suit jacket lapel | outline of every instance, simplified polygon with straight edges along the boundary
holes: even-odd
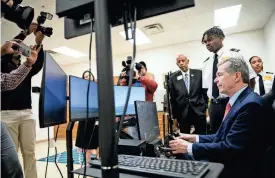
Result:
[[[177,81],[181,83],[183,90],[187,95],[188,93],[187,89],[185,85],[184,78],[181,71],[179,71],[177,77]],[[179,75],[180,77],[181,75],[182,79],[178,80]]]
[[[239,96],[231,108],[226,117],[224,120],[225,120],[229,117],[230,117],[233,112],[236,108],[238,108],[239,103],[241,103],[246,97],[251,91],[252,93],[252,91],[248,86]]]
[[[197,77],[192,69],[189,69],[189,73],[190,77],[188,78],[190,78],[189,85],[189,93],[193,92],[192,91],[191,89],[193,85],[194,86],[195,86],[197,79],[196,81],[196,77]]]

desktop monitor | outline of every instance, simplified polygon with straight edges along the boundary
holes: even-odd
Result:
[[[88,80],[73,76],[69,76],[70,85],[69,89],[70,99],[70,119],[76,121],[85,120],[87,115],[87,96]],[[122,116],[126,99],[128,88],[127,86],[114,86],[115,106],[115,116]],[[97,118],[99,116],[98,111],[99,113],[98,106],[98,87],[96,82],[90,82],[89,101],[89,119],[93,118]],[[127,110],[126,115],[136,115],[135,110],[134,101],[145,101],[145,87],[132,87],[130,96]]]
[[[67,95],[66,90],[67,80],[67,76],[65,72],[61,68],[47,51],[44,51],[44,64],[42,80],[41,87],[41,91],[39,101],[39,120],[40,128],[44,128],[61,124],[66,123],[66,111]]]
[[[115,104],[115,115],[117,116],[121,116],[123,113],[124,107],[126,100],[128,88],[128,86],[114,86]],[[136,101],[145,101],[145,88],[143,87],[132,87],[131,90],[130,96],[126,113],[126,115],[136,115],[134,103]]]
[[[87,117],[87,98],[88,86],[89,80],[88,80],[73,76],[69,76],[69,82],[70,106],[70,120],[74,121],[78,121],[85,120]],[[98,118],[98,90],[97,83],[92,81],[90,81],[89,94],[89,112],[88,119],[97,118]]]
[[[155,102],[141,101],[135,101],[135,107],[138,124],[137,123],[138,129],[139,138],[140,140],[144,140],[147,142],[149,142],[156,138],[160,136],[160,132],[158,120],[156,103]]]

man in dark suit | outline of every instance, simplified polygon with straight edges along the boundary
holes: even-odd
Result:
[[[208,100],[206,91],[202,89],[202,70],[190,69],[188,68],[189,60],[186,56],[182,55],[178,55],[177,59],[177,66],[181,69],[176,72],[171,76],[169,84],[170,86],[170,92],[173,117],[176,118],[179,125],[181,133],[190,133],[191,124],[195,126],[195,133],[200,134],[206,134],[206,116],[207,100]]]
[[[196,135],[184,134],[169,143],[169,145],[172,149],[174,154],[184,154],[197,160],[205,160],[213,162],[219,162],[225,165],[222,177],[234,178],[238,177],[261,177],[259,173],[259,167],[266,148],[265,126],[266,122],[266,118],[261,116],[264,116],[263,107],[263,100],[259,95],[255,93],[248,87],[249,81],[249,75],[247,63],[242,59],[230,58],[219,63],[215,81],[218,87],[220,93],[227,95],[230,98],[225,111],[222,124],[216,134],[210,135]]]

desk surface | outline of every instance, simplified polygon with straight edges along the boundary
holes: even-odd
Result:
[[[218,163],[211,163],[210,169],[209,171],[204,178],[217,178],[219,176],[222,171],[224,166],[222,164]],[[101,173],[101,169],[93,168],[87,168],[86,173],[87,176],[90,177],[95,177],[100,178],[102,177]],[[123,173],[120,173],[120,178],[146,178],[146,177],[135,175]],[[83,168],[73,171],[73,173],[83,175],[84,171],[84,168]]]

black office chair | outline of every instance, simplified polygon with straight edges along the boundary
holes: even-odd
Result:
[[[274,79],[272,91],[269,93],[263,96],[266,116],[265,116],[268,121],[267,126],[267,137],[268,143],[267,147],[266,152],[263,158],[263,164],[262,170],[261,168],[263,174],[261,177],[267,178],[271,177],[275,177],[275,171],[274,167],[275,163],[275,136],[274,138],[275,132],[275,81]]]

